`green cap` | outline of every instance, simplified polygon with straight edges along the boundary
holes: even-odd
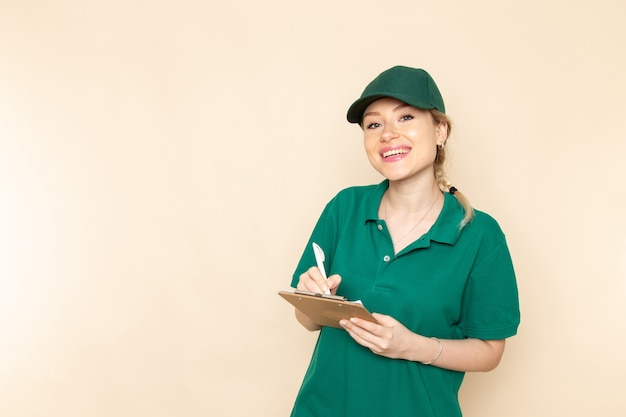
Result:
[[[372,103],[380,98],[391,97],[417,108],[428,110],[435,109],[445,114],[445,105],[439,89],[432,78],[425,70],[401,66],[395,66],[383,72],[367,85],[360,98],[351,105],[347,113],[347,118],[350,123],[361,123],[365,109]]]

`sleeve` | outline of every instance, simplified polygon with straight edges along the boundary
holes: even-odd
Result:
[[[331,270],[330,266],[332,263],[332,256],[334,253],[338,234],[336,201],[338,197],[334,197],[326,206],[319,218],[308,241],[297,266],[292,276],[291,287],[295,288],[298,284],[300,275],[316,264],[315,257],[312,247],[312,242],[319,244],[325,252],[325,266],[327,271]]]
[[[520,313],[517,283],[512,261],[504,236],[496,224],[497,231],[485,239],[469,277],[463,296],[460,328],[467,337],[477,338],[485,340],[495,340],[507,338],[516,334],[520,321]]]

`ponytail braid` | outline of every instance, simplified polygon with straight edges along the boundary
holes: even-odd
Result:
[[[444,169],[445,159],[445,149],[443,146],[437,148],[437,154],[434,163],[434,168],[435,180],[439,188],[443,192],[449,192],[455,196],[463,208],[465,213],[464,217],[459,225],[459,229],[470,223],[474,216],[474,210],[470,203],[468,198],[464,194],[453,187],[447,177]],[[450,120],[445,114],[433,109],[430,112],[436,125],[443,123],[447,125],[447,135],[446,140],[450,135],[452,126]]]

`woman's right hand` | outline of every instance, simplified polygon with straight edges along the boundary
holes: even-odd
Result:
[[[328,288],[332,294],[336,294],[339,285],[341,281],[341,276],[337,274],[332,275],[325,279],[317,267],[313,266],[301,275],[297,287],[300,290],[324,294]]]
[[[331,276],[326,279],[325,280],[318,268],[314,266],[301,275],[296,289],[317,293],[324,293],[328,287],[332,294],[336,294],[339,285],[341,281],[341,276],[337,274]],[[299,310],[295,309],[295,314],[298,321],[304,327],[310,331],[320,330],[321,326],[315,323],[307,316]]]

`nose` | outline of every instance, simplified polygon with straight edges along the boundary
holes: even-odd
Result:
[[[385,124],[381,135],[381,141],[386,142],[388,142],[393,139],[397,137],[397,133],[393,125],[391,124]]]

